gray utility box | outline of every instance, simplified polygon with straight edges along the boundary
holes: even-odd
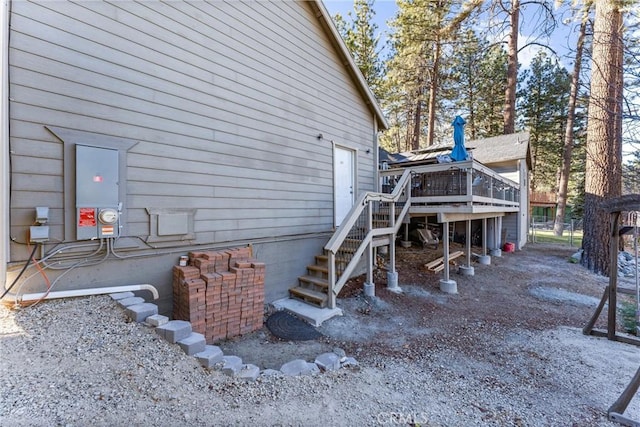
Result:
[[[76,218],[77,240],[84,240],[102,238],[114,238],[119,236],[120,221],[119,196],[119,157],[118,150],[88,146],[76,145]]]

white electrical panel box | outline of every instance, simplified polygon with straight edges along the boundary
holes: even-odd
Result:
[[[118,150],[88,146],[76,145],[76,220],[77,240],[83,240],[105,238],[114,238],[119,236],[120,222],[119,177],[119,159]]]

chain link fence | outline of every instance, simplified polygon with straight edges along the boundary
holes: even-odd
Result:
[[[533,243],[554,241],[560,243],[564,242],[572,246],[580,246],[581,242],[583,227],[583,219],[572,219],[567,222],[563,223],[563,233],[562,237],[553,235],[554,227],[554,221],[542,216],[532,216],[529,226],[529,242]]]

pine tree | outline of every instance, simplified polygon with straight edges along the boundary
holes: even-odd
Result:
[[[561,164],[564,135],[564,128],[566,123],[570,88],[570,77],[564,68],[560,67],[557,61],[551,59],[544,51],[540,51],[533,60],[529,69],[523,73],[523,86],[521,90],[519,108],[524,126],[529,129],[531,136],[531,147],[533,159],[532,176],[530,183],[530,189],[533,193],[538,188],[548,191],[555,189],[556,185],[557,173]]]
[[[519,0],[495,0],[491,2],[492,21],[496,20],[494,27],[500,31],[506,28],[507,60],[507,66],[506,83],[503,100],[503,134],[509,134],[514,132],[517,118],[516,107],[517,88],[519,67],[518,54],[526,46],[519,46],[518,41],[520,34],[521,7],[526,6],[530,8],[536,7],[545,15],[539,20],[542,24],[539,28],[540,35],[549,34],[555,26],[555,18],[552,12],[553,6],[551,0],[531,0],[523,3]],[[505,19],[502,26],[498,24],[501,18]]]
[[[574,134],[576,130],[576,111],[578,100],[580,81],[580,74],[582,70],[582,60],[586,35],[587,24],[592,3],[588,1],[581,10],[580,24],[576,48],[574,67],[571,77],[571,84],[567,114],[561,164],[559,171],[557,194],[557,203],[556,216],[554,224],[554,234],[557,236],[562,236],[564,228],[565,216],[568,197],[569,186],[573,149],[575,142]]]
[[[399,12],[390,25],[395,29],[392,40],[394,54],[387,65],[389,71],[387,75],[388,84],[397,88],[390,101],[389,109],[395,111],[392,115],[393,137],[404,137],[404,143],[399,144],[413,150],[418,149],[422,145],[430,145],[435,140],[439,112],[443,101],[441,87],[447,77],[446,69],[451,51],[447,45],[456,38],[459,27],[482,2],[478,0],[473,0],[465,2],[449,0],[398,0]],[[443,122],[451,122],[447,117]]]
[[[631,159],[624,163],[622,169],[623,181],[623,194],[640,194],[640,150],[631,153]]]
[[[355,0],[353,13],[348,11],[349,22],[338,13],[333,18],[337,28],[368,85],[379,100],[384,99],[383,84],[384,65],[380,55],[380,35],[377,31],[378,27],[374,20],[375,15],[374,0]]]
[[[582,265],[597,273],[617,274],[609,271],[609,246],[610,240],[609,215],[600,208],[602,202],[621,195],[622,89],[622,56],[623,51],[622,30],[622,1],[596,1],[593,38],[592,69],[588,118],[584,216],[584,231]]]
[[[451,100],[451,115],[463,114],[467,123],[464,129],[472,139],[501,135],[503,123],[501,95],[505,89],[504,83],[506,74],[506,53],[500,45],[492,45],[486,40],[480,39],[474,30],[468,28],[461,35],[458,42],[453,45],[453,52],[451,64],[451,77],[447,88],[446,97]]]

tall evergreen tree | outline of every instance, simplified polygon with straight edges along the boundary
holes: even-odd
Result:
[[[623,181],[623,194],[640,194],[640,150],[631,153],[631,159],[624,163],[622,169]]]
[[[349,21],[337,13],[333,18],[337,28],[369,86],[380,101],[384,97],[382,81],[384,73],[384,64],[381,57],[380,34],[378,30],[378,26],[374,21],[375,15],[374,0],[355,0],[353,13],[348,11]]]
[[[582,264],[596,273],[617,274],[609,271],[609,245],[610,241],[609,216],[599,208],[603,202],[621,194],[621,165],[622,129],[621,125],[622,107],[622,56],[623,51],[622,28],[623,21],[622,12],[623,1],[618,0],[609,0],[595,2],[591,84],[588,117],[584,217],[584,231]]]
[[[505,89],[505,85],[499,83],[505,81],[506,71],[506,53],[500,45],[492,45],[486,40],[480,39],[474,30],[468,28],[462,33],[457,42],[453,46],[453,53],[451,61],[451,76],[445,95],[451,102],[452,114],[462,113],[466,119],[465,132],[473,139],[501,135],[503,123],[501,95]]]
[[[442,97],[441,86],[447,75],[444,71],[451,50],[447,48],[451,40],[456,38],[456,33],[461,24],[482,2],[478,0],[472,0],[465,2],[458,0],[398,0],[398,13],[390,25],[395,29],[392,39],[394,54],[388,64],[387,82],[398,89],[391,101],[394,109],[403,108],[403,114],[395,114],[391,117],[404,121],[392,124],[405,132],[393,132],[397,136],[404,133],[405,141],[402,145],[414,150],[423,145],[429,145],[435,140],[437,117]]]
[[[561,164],[564,135],[564,130],[566,122],[570,89],[570,77],[565,69],[559,66],[558,62],[551,59],[544,51],[540,51],[533,60],[529,69],[523,73],[524,80],[520,98],[520,110],[524,126],[529,129],[531,136],[531,146],[533,158],[533,176],[530,182],[530,188],[533,193],[538,188],[548,191],[556,189],[557,172]]]
[[[502,18],[505,25],[493,25],[499,31],[506,30],[507,60],[506,86],[504,91],[503,126],[503,134],[509,134],[514,132],[517,118],[516,109],[516,102],[519,64],[518,59],[518,53],[528,45],[519,46],[520,29],[522,14],[520,9],[526,6],[530,8],[530,17],[533,8],[537,8],[545,15],[539,20],[542,24],[539,28],[540,35],[548,35],[555,26],[555,18],[552,12],[553,8],[551,0],[531,0],[524,2],[517,0],[491,0],[492,21],[499,22]]]
[[[567,114],[561,163],[559,171],[557,194],[557,203],[556,216],[554,224],[554,234],[557,236],[562,236],[564,228],[565,217],[568,195],[573,149],[575,142],[574,134],[576,131],[576,111],[578,100],[580,81],[580,76],[582,69],[582,61],[588,20],[591,7],[591,1],[587,1],[581,10],[580,21],[574,64],[574,68],[571,77],[571,84]]]

